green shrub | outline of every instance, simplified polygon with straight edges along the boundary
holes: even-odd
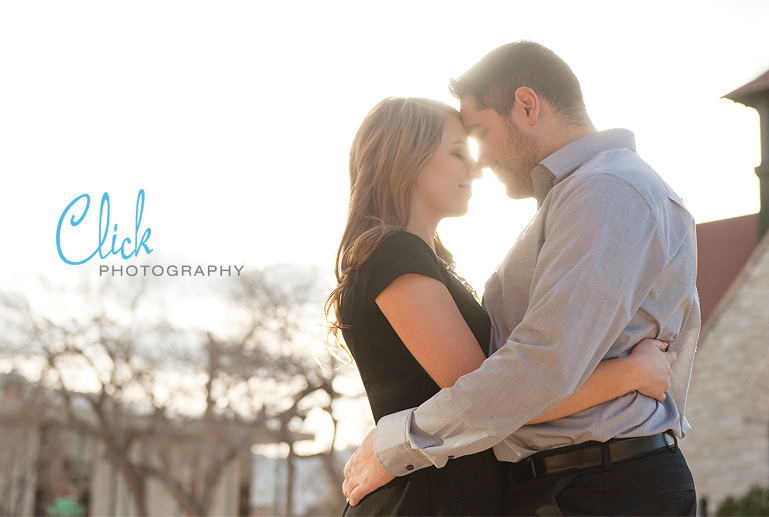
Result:
[[[769,516],[769,488],[763,488],[756,485],[749,490],[746,494],[739,498],[729,497],[720,504],[716,512],[716,516]]]

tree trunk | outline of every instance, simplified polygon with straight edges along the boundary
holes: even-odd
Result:
[[[294,516],[294,492],[295,470],[295,455],[293,442],[288,442],[289,450],[287,460],[286,494],[286,499],[285,516]]]
[[[149,515],[146,498],[146,493],[143,473],[139,472],[127,457],[128,451],[124,451],[118,454],[118,468],[122,474],[133,500],[137,515],[141,516],[145,516]]]

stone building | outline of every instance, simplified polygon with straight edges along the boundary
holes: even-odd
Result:
[[[703,322],[690,385],[686,415],[693,428],[680,445],[693,472],[700,502],[700,515],[712,515],[726,496],[743,496],[754,484],[769,488],[769,298],[769,220],[769,72],[724,97],[757,109],[761,123],[762,163],[755,169],[760,181],[761,210],[759,214],[698,225],[698,287],[701,299]]]
[[[764,237],[703,327],[694,366],[686,411],[692,430],[680,445],[693,472],[700,501],[701,514],[712,514],[722,500],[729,496],[741,496],[754,485],[769,486],[769,300],[769,238]]]

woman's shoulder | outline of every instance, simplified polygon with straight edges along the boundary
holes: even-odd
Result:
[[[386,247],[396,247],[401,246],[414,247],[427,250],[432,251],[427,243],[423,239],[412,233],[405,230],[393,230],[385,236],[379,244],[377,248]]]
[[[375,249],[367,262],[368,267],[389,269],[388,264],[394,266],[402,262],[423,262],[427,264],[439,264],[438,258],[427,243],[421,238],[416,235],[404,230],[395,230],[385,236]]]
[[[406,274],[418,274],[445,281],[443,273],[444,269],[439,260],[428,244],[419,237],[406,231],[396,230],[384,237],[361,269],[363,285],[367,287],[370,295],[374,297],[397,277]]]

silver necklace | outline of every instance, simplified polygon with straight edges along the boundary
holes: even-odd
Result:
[[[454,269],[444,260],[436,255],[438,259],[444,266],[453,277],[460,282],[473,297],[479,304],[481,301],[476,290],[462,277],[456,273]]]

